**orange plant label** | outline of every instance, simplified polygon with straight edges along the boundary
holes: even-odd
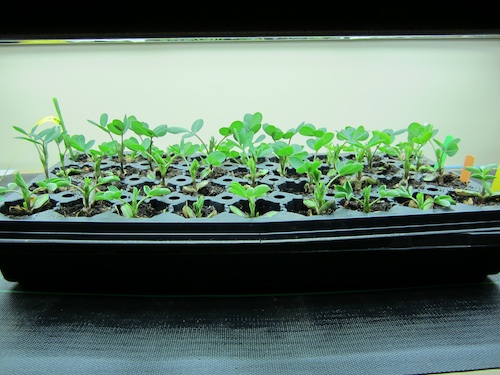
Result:
[[[475,157],[471,155],[467,155],[464,162],[463,167],[461,171],[460,177],[460,181],[463,182],[468,183],[470,179],[471,173],[471,172],[465,169],[465,168],[469,166],[473,166],[475,158]]]

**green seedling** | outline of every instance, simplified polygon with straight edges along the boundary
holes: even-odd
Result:
[[[285,142],[286,144],[290,145],[293,137],[298,133],[300,129],[303,125],[301,123],[297,129],[293,128],[286,131],[284,131],[274,125],[266,123],[262,125],[262,127],[265,133],[272,137],[274,142],[281,141]],[[287,142],[283,141],[287,139]]]
[[[411,173],[414,169],[414,150],[413,145],[409,142],[401,142],[394,147],[397,153],[398,158],[402,163],[403,175],[399,185],[403,185],[407,186],[411,175]]]
[[[402,186],[390,190],[390,196],[394,197],[398,197],[405,198],[409,200],[409,206],[423,210],[427,210],[432,209],[436,205],[444,207],[449,207],[456,204],[456,202],[451,196],[447,195],[427,196],[422,192],[415,194],[411,185],[409,186]]]
[[[438,180],[438,184],[442,185],[444,182],[443,180],[445,172],[445,161],[447,157],[455,156],[459,149],[458,144],[461,140],[458,138],[454,138],[451,136],[447,136],[443,142],[441,142],[435,139],[433,140],[437,147],[433,145],[434,153],[435,151],[436,161],[434,167]]]
[[[303,200],[304,205],[317,215],[320,215],[325,213],[331,209],[335,206],[335,200],[327,200],[326,196],[328,189],[325,182],[319,182],[313,192],[313,197]]]
[[[215,150],[223,152],[225,154],[226,158],[236,160],[239,158],[239,151],[233,150],[234,146],[234,142],[230,142],[227,138],[231,136],[232,133],[230,127],[221,127],[218,131],[222,138],[217,143],[214,137],[211,137],[210,140],[209,150]]]
[[[394,148],[393,144],[396,140],[397,136],[407,131],[407,127],[406,129],[402,129],[395,131],[391,129],[385,129],[381,131],[376,130],[372,131],[372,134],[377,134],[383,139],[382,143],[378,145],[377,149],[375,151],[381,152],[393,157],[398,158],[398,151]]]
[[[209,181],[210,180],[204,179],[200,179],[199,182],[197,177],[201,166],[198,160],[199,159],[193,158],[189,166],[189,173],[192,180],[192,184],[189,186],[183,186],[183,190],[184,192],[195,193],[197,194],[200,190],[208,185]]]
[[[3,195],[7,193],[16,193],[22,195],[23,202],[21,206],[12,206],[9,208],[12,212],[19,213],[32,214],[34,210],[36,210],[47,204],[50,200],[50,194],[61,187],[69,186],[69,180],[57,177],[42,180],[37,182],[38,188],[30,189],[20,172],[17,172],[14,177],[14,181],[8,184],[7,187],[0,186],[0,195]],[[41,192],[48,191],[45,193]]]
[[[72,148],[68,141],[69,134],[65,125],[57,98],[53,98],[53,103],[57,113],[58,117],[58,122],[62,129],[61,138],[64,144],[64,150],[60,150],[60,156],[61,154],[63,158],[68,152],[71,160],[75,161],[77,157],[77,155]],[[63,165],[65,164],[60,164]]]
[[[325,145],[326,151],[326,161],[330,166],[334,167],[336,162],[338,161],[342,152],[347,148],[347,142],[348,134],[345,134],[350,131],[348,126],[344,130],[337,132],[336,136],[338,140],[343,141],[335,144],[333,142],[329,143],[330,144]]]
[[[67,152],[71,147],[72,153],[70,157],[76,159],[77,154],[75,153],[71,144],[70,138],[69,134],[65,133],[61,133],[61,135],[55,140],[59,153],[60,168],[56,175],[60,177],[67,177],[73,175],[82,173],[81,169],[72,167],[66,168],[65,160]]]
[[[262,184],[255,187],[251,187],[250,185],[241,185],[239,182],[235,181],[231,183],[229,188],[229,192],[235,194],[244,198],[248,200],[249,206],[249,213],[244,212],[240,209],[233,205],[229,207],[232,212],[239,216],[246,218],[266,217],[270,217],[275,215],[278,211],[269,211],[262,215],[256,212],[256,201],[258,198],[265,197],[271,189],[268,185]]]
[[[167,186],[167,172],[174,160],[174,156],[170,153],[166,153],[164,154],[161,150],[153,151],[152,157],[156,165],[156,169],[160,176],[162,186],[165,187]],[[155,175],[156,177],[156,172]]]
[[[156,172],[158,172],[160,176],[162,186],[166,187],[167,183],[167,173],[169,168],[177,156],[170,152],[165,153],[157,147],[150,148],[145,145],[144,142],[140,143],[136,138],[132,137],[124,141],[125,146],[134,152],[139,152],[144,155],[147,155],[147,158],[153,162],[148,162],[151,173],[147,173],[149,177],[156,178]]]
[[[100,177],[100,165],[105,154],[97,150],[92,150],[93,145],[95,144],[95,140],[91,140],[87,143],[84,135],[74,135],[68,138],[68,145],[85,155],[92,160],[94,172],[94,177],[96,180],[99,175]],[[66,170],[63,173],[64,176],[69,176],[71,171]]]
[[[148,163],[150,171],[154,171],[153,161],[154,159],[152,154],[160,150],[157,147],[152,145],[151,140],[147,138],[139,140],[135,137],[131,137],[125,140],[124,139],[124,144],[127,149],[131,150],[130,158],[133,160],[139,155],[146,159]]]
[[[408,136],[407,138],[409,143],[412,145],[413,151],[411,156],[415,161],[414,165],[416,170],[420,170],[423,152],[423,148],[433,139],[438,132],[438,130],[434,128],[432,124],[427,124],[423,125],[416,122],[412,122],[407,128]]]
[[[226,159],[226,155],[222,151],[214,150],[209,153],[206,157],[201,159],[202,163],[205,167],[200,174],[200,178],[203,180],[213,174],[214,167],[218,167],[222,165],[222,164]]]
[[[218,144],[216,148],[215,149],[220,152],[221,152],[225,155],[225,159],[227,160],[231,160],[237,163],[241,162],[240,161],[240,152],[234,149],[234,142],[226,141],[225,142]]]
[[[248,169],[249,167],[249,173],[244,177],[248,180],[249,180],[251,187],[255,187],[258,179],[268,174],[269,170],[267,169],[257,169],[257,167],[254,159],[250,158],[247,163]]]
[[[309,137],[306,141],[307,146],[314,151],[314,158],[316,158],[318,154],[323,147],[328,148],[335,135],[334,133],[329,131],[325,128],[316,128],[313,124],[307,123],[301,123],[299,127],[299,133],[304,136]]]
[[[300,164],[308,157],[308,152],[304,150],[304,146],[296,144],[289,144],[283,141],[277,141],[272,144],[273,154],[277,157],[279,162],[279,166],[277,170],[280,176],[286,177],[287,173],[287,170],[291,162],[289,161],[293,159],[295,164]]]
[[[49,163],[49,154],[48,147],[50,143],[55,141],[61,134],[61,129],[59,125],[59,120],[53,116],[47,116],[38,121],[35,125],[29,132],[17,126],[12,126],[15,130],[23,135],[14,138],[25,140],[33,144],[36,148],[40,160],[42,164],[43,170],[46,178],[50,178]],[[46,123],[52,123],[57,125],[37,132],[39,126]]]
[[[148,124],[144,122],[136,121],[131,122],[131,128],[133,132],[137,134],[141,140],[141,143],[144,147],[144,151],[142,151],[143,156],[147,159],[151,170],[153,170],[153,156],[152,156],[154,148],[153,141],[154,138],[159,138],[164,136],[168,133],[173,134],[178,134],[182,133],[186,131],[186,129],[180,127],[168,126],[166,124],[160,125],[154,128],[155,129],[150,129]]]
[[[337,133],[337,137],[340,141],[344,141],[340,145],[340,151],[339,149],[335,147],[333,155],[335,156],[334,161],[338,159],[341,150],[347,150],[351,149],[354,153],[356,161],[363,162],[366,158],[368,169],[372,169],[374,156],[377,154],[378,149],[384,146],[386,147],[394,141],[396,135],[401,133],[406,130],[395,132],[389,129],[381,131],[376,130],[372,131],[372,135],[370,139],[370,133],[362,126],[356,127],[348,126]]]
[[[195,137],[199,140],[206,155],[210,154],[212,152],[217,150],[217,145],[214,137],[211,137],[208,146],[206,143],[198,134],[203,127],[204,123],[203,119],[197,119],[192,124],[190,129],[183,129],[183,131],[187,133],[183,135],[183,138]]]
[[[222,140],[216,141],[215,137],[212,136],[209,140],[208,145],[199,135],[199,133],[203,127],[204,123],[203,119],[198,119],[193,122],[190,129],[181,128],[186,134],[183,135],[183,138],[195,137],[201,142],[201,147],[204,151],[206,155],[216,155],[220,152],[224,153],[224,158],[228,157],[233,158],[237,158],[240,154],[236,151],[231,151],[234,146],[234,142],[225,142],[227,138],[233,134],[234,127],[221,127],[219,130],[219,134],[223,136]],[[219,159],[219,156],[216,157]]]
[[[265,133],[255,137],[262,127],[262,115],[259,111],[253,114],[246,114],[243,121],[235,121],[227,128],[221,128],[220,131],[223,135],[228,134],[233,136],[233,138],[227,138],[227,143],[233,148],[239,149],[239,158],[242,164],[247,164],[249,158],[253,158],[256,162],[260,157],[264,157],[272,153],[271,147],[266,143],[261,142],[265,139]]]
[[[395,136],[405,131],[405,129],[395,132],[390,129],[386,129],[382,131],[374,130],[372,132],[372,136],[364,146],[364,151],[367,162],[368,169],[373,171],[373,164],[374,158],[381,149],[388,149],[395,140]]]
[[[306,124],[302,123],[296,128],[292,128],[286,131],[284,131],[273,125],[265,123],[263,127],[264,132],[273,138],[273,143],[271,143],[272,153],[277,157],[279,162],[278,173],[282,176],[286,176],[290,159],[294,158],[302,161],[306,159],[308,155],[308,152],[304,150],[304,146],[296,144],[291,144],[292,138],[299,133],[300,129]]]
[[[408,126],[406,130],[408,133],[407,141],[401,142],[395,146],[390,146],[386,147],[388,153],[396,155],[402,163],[403,171],[403,177],[400,183],[402,185],[407,185],[411,175],[411,172],[419,170],[424,167],[421,162],[423,150],[424,146],[428,144],[433,138],[437,134],[438,130],[434,129],[433,125],[429,124],[424,125],[414,122]]]
[[[354,153],[355,159],[358,163],[362,163],[364,161],[366,153],[370,151],[371,147],[375,146],[382,141],[376,137],[372,138],[378,142],[373,141],[366,144],[362,143],[369,138],[369,132],[365,130],[364,126],[355,127],[347,126],[342,130],[337,133],[337,138],[344,142],[345,148],[348,144]],[[356,189],[360,189],[364,182],[367,178],[363,179],[363,169],[361,169],[357,172],[356,183]]]
[[[336,193],[335,194],[335,198],[343,198],[347,201],[354,200],[361,204],[363,208],[363,212],[367,213],[371,212],[374,205],[381,200],[387,197],[392,196],[391,192],[386,187],[386,185],[379,186],[378,191],[379,196],[377,198],[373,199],[371,195],[372,185],[368,185],[362,189],[361,194],[362,197],[360,198],[356,196],[349,180],[346,180],[343,185],[336,185],[335,188]]]
[[[83,182],[83,187],[73,183],[70,183],[70,186],[80,192],[82,196],[83,206],[82,213],[87,214],[91,210],[96,200],[96,194],[100,192],[99,188],[102,186],[107,185],[113,182],[120,181],[119,176],[113,175],[109,175],[111,176],[99,177],[98,176],[97,180],[89,177],[84,177]],[[109,185],[108,189],[111,187]]]
[[[455,191],[457,195],[469,197],[477,197],[481,203],[490,198],[500,198],[500,191],[492,191],[492,183],[496,176],[490,172],[498,165],[496,164],[489,164],[484,166],[469,166],[465,167],[466,170],[471,172],[471,178],[477,179],[481,184],[481,190],[478,191],[466,189],[456,189]]]
[[[146,184],[143,187],[144,196],[140,197],[140,190],[134,185],[131,198],[129,202],[122,198],[123,192],[115,186],[111,184],[106,191],[100,192],[97,193],[95,199],[98,200],[109,200],[107,201],[117,200],[122,202],[120,209],[122,215],[126,218],[134,218],[138,217],[140,207],[146,200],[154,197],[163,196],[171,193],[171,189],[159,186],[152,188]]]
[[[362,164],[351,160],[343,165],[337,164],[337,173],[335,176],[331,177],[329,181],[321,180],[319,171],[312,173],[315,180],[315,187],[312,198],[307,198],[303,200],[304,205],[317,215],[323,214],[333,208],[335,204],[335,200],[327,200],[326,197],[328,191],[333,183],[339,178],[357,173],[360,168],[364,168]]]
[[[60,172],[57,174],[60,176],[66,177],[73,174],[77,174],[82,172],[81,170],[73,168],[66,168],[65,163],[66,155],[69,153],[70,160],[76,161],[78,155],[74,151],[69,141],[70,136],[65,125],[57,98],[53,98],[53,101],[58,117],[57,119],[62,131],[60,135],[55,140],[58,149],[60,166]]]
[[[359,163],[363,163],[366,158],[367,169],[373,170],[373,160],[379,148],[384,145],[390,145],[395,139],[395,133],[390,130],[379,131],[373,130],[371,138],[369,132],[362,126],[356,127],[348,126],[337,133],[337,138],[344,142],[337,146],[330,146],[328,162],[332,167],[330,174],[334,173],[341,150],[353,149],[355,160]],[[357,172],[355,181],[357,190],[361,189],[364,183],[375,185],[376,181],[372,178],[363,175],[363,167]]]
[[[291,164],[295,169],[297,173],[307,175],[308,180],[304,186],[305,193],[312,192],[319,183],[322,177],[322,173],[319,167],[322,165],[322,161],[318,159],[312,161],[308,159],[302,160],[290,160]]]
[[[86,120],[90,123],[96,126],[103,131],[108,134],[112,142],[116,144],[116,150],[120,163],[120,170],[122,174],[124,174],[125,158],[126,160],[124,137],[126,133],[131,127],[132,123],[136,122],[137,120],[135,116],[129,116],[125,115],[123,120],[115,119],[108,123],[108,114],[106,113],[101,114],[99,122],[97,122],[90,120]],[[113,137],[118,136],[118,141]]]
[[[345,143],[343,145],[349,145],[353,149],[356,161],[363,162],[364,160],[366,149],[370,146],[366,146],[361,142],[369,139],[369,132],[362,126],[357,127],[347,126],[342,130],[337,133],[337,138]]]
[[[205,200],[203,195],[202,195],[198,197],[198,199],[194,202],[193,203],[191,207],[188,203],[188,202],[183,206],[182,211],[183,215],[187,218],[199,218],[203,217],[203,213],[204,203]],[[217,215],[217,211],[213,210],[205,217],[210,218],[211,218]]]
[[[104,141],[98,145],[99,150],[103,152],[107,157],[112,158],[116,157],[118,155],[120,146],[119,147],[119,143],[115,140],[111,140],[113,141],[107,141],[109,142]]]
[[[209,181],[205,179],[197,182],[197,177],[201,166],[198,160],[194,155],[200,150],[200,146],[193,144],[190,142],[185,142],[185,138],[181,138],[180,144],[171,145],[169,149],[175,157],[178,157],[184,160],[188,168],[192,182],[191,186],[184,186],[183,189],[185,192],[194,193],[198,193],[198,191],[207,185]]]

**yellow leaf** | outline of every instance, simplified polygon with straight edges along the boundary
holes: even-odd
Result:
[[[39,125],[47,122],[51,122],[57,125],[60,125],[60,121],[57,117],[53,116],[47,116],[39,120],[36,124],[37,125]]]

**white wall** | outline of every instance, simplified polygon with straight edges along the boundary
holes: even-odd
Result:
[[[448,134],[461,138],[459,155],[447,160],[450,165],[461,165],[466,154],[476,155],[476,164],[499,163],[500,157],[497,148],[500,132],[500,39],[469,39],[405,40],[218,42],[186,43],[35,45],[0,45],[0,126],[3,132],[0,141],[0,168],[14,168],[26,173],[42,171],[33,145],[13,138],[18,135],[12,128],[14,124],[29,130],[42,116],[56,115],[51,97],[58,98],[70,134],[84,134],[87,139],[105,140],[104,133],[89,123],[87,119],[98,120],[101,113],[106,112],[113,119],[133,114],[153,127],[162,124],[189,127],[197,118],[205,120],[204,137],[217,136],[217,129],[243,117],[244,113],[263,112],[264,121],[288,129],[304,121],[336,132],[348,125],[355,126],[363,125],[369,129],[404,128],[412,122],[430,123],[439,129],[438,138],[443,139]],[[53,152],[49,165],[57,163],[57,156]],[[179,138],[172,138],[166,143],[177,142]]]

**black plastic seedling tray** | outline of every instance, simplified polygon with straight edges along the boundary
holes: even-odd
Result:
[[[259,200],[259,206],[270,205],[280,213],[268,218],[243,218],[229,211],[226,206],[238,202],[234,196],[210,198],[220,213],[212,218],[186,218],[173,211],[192,198],[174,191],[170,196],[160,197],[157,203],[170,208],[153,217],[126,219],[112,210],[90,217],[65,217],[50,209],[30,216],[10,217],[4,210],[20,196],[7,196],[0,210],[0,269],[5,279],[29,288],[139,292],[208,293],[317,292],[335,289],[477,281],[500,271],[500,205],[478,206],[460,203],[448,209],[438,208],[425,211],[396,204],[387,212],[362,213],[338,206],[332,214],[306,216],[292,212],[291,207],[299,204],[302,199],[290,193],[280,193],[277,184],[269,198]],[[65,199],[60,194],[54,198],[56,207]]]

